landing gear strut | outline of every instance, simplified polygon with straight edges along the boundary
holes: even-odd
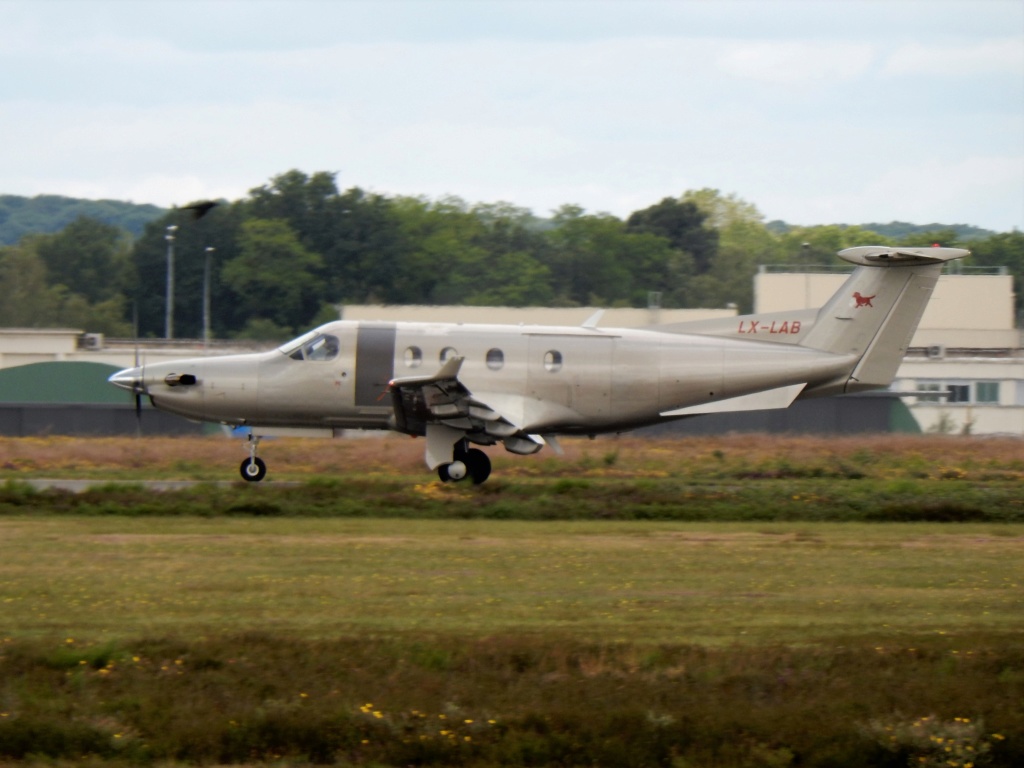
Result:
[[[451,463],[439,465],[437,469],[439,478],[442,482],[459,481],[468,478],[472,480],[473,484],[480,484],[487,480],[491,471],[491,463],[486,453],[481,450],[468,447],[464,439],[456,445]]]
[[[256,456],[257,449],[260,438],[251,434],[248,436],[249,457],[243,461],[240,467],[240,473],[243,479],[249,482],[257,482],[262,480],[266,476],[267,470],[265,462]]]

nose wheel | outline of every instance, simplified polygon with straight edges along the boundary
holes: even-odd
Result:
[[[250,434],[248,438],[248,443],[249,457],[244,460],[240,466],[240,473],[243,479],[249,482],[257,482],[262,480],[266,476],[267,470],[265,462],[256,456],[259,438]]]
[[[250,482],[256,482],[260,481],[265,477],[267,470],[265,462],[261,459],[257,457],[244,459],[240,467],[240,472],[243,479]]]

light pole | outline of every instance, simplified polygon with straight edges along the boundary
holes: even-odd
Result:
[[[167,243],[167,265],[166,288],[165,329],[165,339],[173,339],[173,314],[174,292],[174,249],[175,233],[178,228],[178,225],[168,225],[166,229],[165,239]]]
[[[215,250],[213,246],[207,246],[205,252],[203,290],[203,331],[204,349],[208,347],[210,336],[210,267],[211,257]]]

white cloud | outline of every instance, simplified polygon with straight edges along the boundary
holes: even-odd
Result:
[[[969,76],[993,74],[1003,74],[1024,78],[1024,36],[1011,38],[993,39],[968,45],[946,43],[942,44],[926,44],[914,42],[901,46],[887,55],[883,68],[884,73],[891,75]]]
[[[624,2],[568,3],[487,3],[485,12],[468,3],[363,3],[265,4],[192,1],[184,14],[179,3],[1,2],[18,10],[0,29],[0,67],[19,76],[0,80],[1,165],[7,194],[78,193],[169,205],[200,197],[235,197],[289,169],[339,171],[339,183],[395,194],[458,195],[470,201],[506,200],[543,214],[565,202],[623,215],[690,188],[709,186],[736,193],[774,217],[805,223],[903,217],[922,210],[932,220],[941,202],[954,218],[992,227],[1024,226],[1024,182],[1019,173],[1024,96],[1021,39],[1007,37],[1006,17],[952,1],[922,20],[915,3],[695,3],[680,1],[638,7]],[[953,171],[961,183],[907,197],[907,178],[933,186],[944,181],[936,167]],[[429,22],[426,33],[404,18],[396,32],[387,19],[411,8]],[[963,37],[958,19],[970,12],[972,33]],[[912,90],[898,76],[915,75]],[[570,23],[583,13],[584,31]]]
[[[725,44],[716,59],[722,70],[733,75],[775,85],[825,84],[851,80],[861,76],[867,71],[875,55],[872,44],[782,40],[772,41],[734,42]]]

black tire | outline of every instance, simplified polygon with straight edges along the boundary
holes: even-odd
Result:
[[[468,474],[474,484],[481,484],[487,480],[491,472],[491,463],[488,456],[483,450],[473,448],[467,451],[462,459],[466,465]]]
[[[250,459],[248,458],[243,461],[240,467],[240,473],[243,479],[249,482],[256,482],[260,481],[266,476],[267,470],[265,462],[257,457]]]

